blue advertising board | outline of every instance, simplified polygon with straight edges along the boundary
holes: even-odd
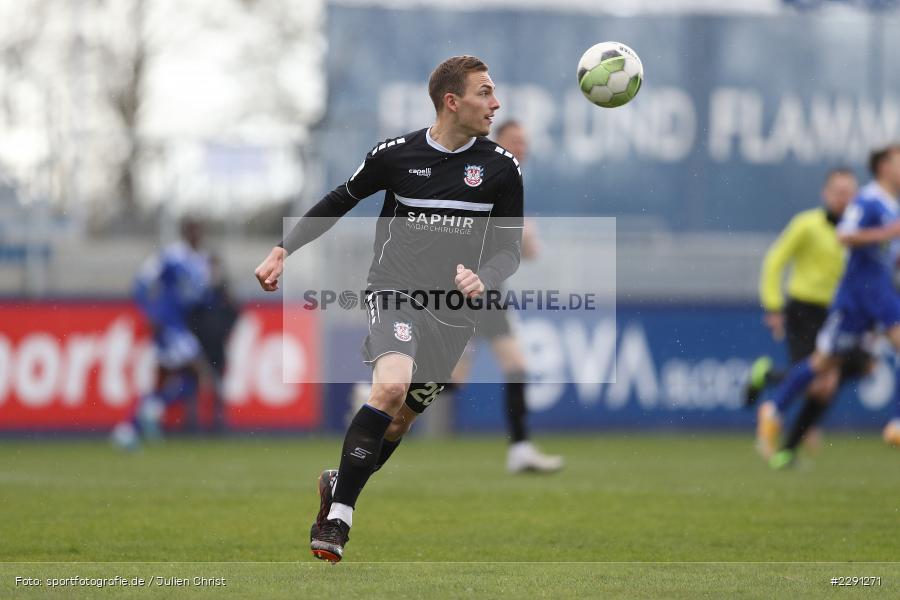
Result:
[[[517,330],[531,368],[531,382],[527,389],[531,423],[537,429],[559,430],[616,428],[673,430],[753,428],[754,413],[742,407],[742,388],[752,359],[766,353],[785,365],[785,349],[773,341],[762,324],[759,308],[752,306],[618,304],[616,318],[572,319],[563,313],[523,314]],[[501,375],[486,343],[479,339],[470,379],[476,383],[462,388],[455,397],[455,428],[459,431],[503,431]],[[826,420],[831,427],[865,429],[881,427],[890,416],[894,381],[892,368],[882,361],[870,378],[845,384]],[[361,380],[369,374],[361,365],[359,349],[367,330],[362,326],[338,330],[329,336],[329,364],[344,370],[355,364]],[[336,395],[328,399],[328,426],[340,430],[345,426],[347,385],[334,385]],[[329,381],[348,381],[343,371]]]
[[[863,178],[866,154],[873,146],[900,138],[900,72],[888,57],[900,56],[897,16],[848,14],[839,17],[802,13],[774,17],[646,16],[625,17],[571,12],[488,10],[474,12],[420,8],[411,10],[331,5],[328,12],[328,111],[315,145],[324,166],[323,192],[347,180],[375,142],[430,125],[434,114],[425,85],[433,66],[452,54],[477,54],[489,64],[502,106],[497,118],[514,117],[527,124],[532,140],[532,158],[525,167],[527,212],[545,215],[576,214],[654,217],[656,222],[675,231],[776,231],[797,211],[816,203],[821,177],[830,166],[851,165]],[[617,109],[598,109],[583,98],[576,83],[576,61],[589,46],[608,39],[627,43],[642,56],[645,83],[633,103]],[[376,213],[380,202],[373,199],[354,210]]]

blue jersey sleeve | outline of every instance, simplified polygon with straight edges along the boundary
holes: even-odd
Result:
[[[865,200],[857,200],[847,207],[837,228],[840,233],[852,233],[864,229],[879,227],[891,221],[894,217],[881,202]]]
[[[153,256],[145,261],[134,280],[133,291],[134,298],[139,307],[145,315],[152,323],[157,324],[163,319],[163,311],[159,301],[159,279],[162,266],[157,256]]]

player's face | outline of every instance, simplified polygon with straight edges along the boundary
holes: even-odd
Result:
[[[857,194],[857,183],[856,178],[851,175],[839,173],[831,176],[826,183],[823,189],[822,195],[826,206],[830,212],[836,215],[841,215],[847,206]]]
[[[497,143],[509,151],[522,163],[526,161],[529,147],[527,135],[522,127],[511,125],[504,129],[502,135],[498,136]]]
[[[203,234],[202,227],[197,221],[189,221],[182,224],[182,235],[184,240],[193,248],[199,248],[201,244]]]
[[[891,152],[886,165],[886,171],[888,179],[894,187],[895,193],[900,191],[900,150],[895,150]]]
[[[489,134],[495,112],[501,107],[494,93],[495,85],[486,71],[479,72],[470,72],[467,76],[467,82],[464,95],[458,98],[457,118],[461,129],[471,136],[485,136]]]

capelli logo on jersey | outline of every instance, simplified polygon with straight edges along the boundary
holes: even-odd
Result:
[[[411,174],[427,178],[431,176],[432,168],[425,168],[423,169],[410,169],[407,171]]]

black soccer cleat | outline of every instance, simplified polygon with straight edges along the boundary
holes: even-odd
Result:
[[[318,479],[318,490],[320,498],[320,507],[315,520],[310,529],[310,540],[314,555],[318,558],[335,562],[339,561],[341,557],[340,553],[336,554],[327,548],[316,548],[313,544],[319,536],[321,527],[327,522],[327,518],[330,511],[333,500],[333,493],[338,471],[333,469],[327,469],[322,472]]]
[[[338,519],[331,519],[319,524],[313,524],[311,531],[311,538],[310,547],[313,554],[316,558],[333,563],[338,563],[342,559],[343,548],[349,540],[349,525]]]
[[[330,511],[333,500],[333,492],[339,470],[329,469],[323,471],[320,475],[318,481],[318,488],[320,499],[320,508],[314,524],[320,525],[325,522]]]

